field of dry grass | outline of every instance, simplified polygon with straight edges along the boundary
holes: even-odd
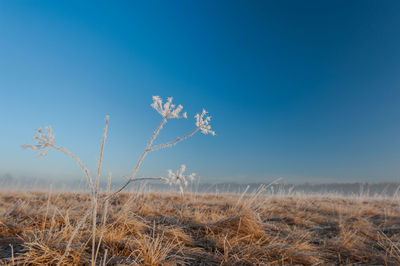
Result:
[[[97,264],[103,265],[300,265],[351,264],[400,265],[400,205],[398,200],[361,197],[348,198],[335,196],[254,196],[197,194],[147,193],[119,194],[109,202],[106,225],[102,226],[103,212],[98,211],[96,243],[101,239]],[[15,192],[0,194],[0,255],[4,264],[59,265],[90,265],[92,245],[91,219],[89,215],[77,232],[77,224],[91,205],[89,195],[82,193],[42,193]],[[71,244],[70,251],[63,254],[74,230],[76,235]]]

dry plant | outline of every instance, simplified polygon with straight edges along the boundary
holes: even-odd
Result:
[[[203,108],[202,114],[196,114],[195,129],[184,135],[166,143],[154,146],[153,143],[168,119],[174,119],[187,118],[187,113],[180,114],[184,106],[180,105],[176,106],[172,103],[173,99],[170,96],[164,104],[162,100],[159,96],[153,96],[153,102],[151,105],[162,117],[162,121],[156,129],[146,146],[146,148],[140,157],[132,173],[124,184],[118,189],[112,193],[108,192],[102,200],[105,203],[103,208],[107,208],[109,200],[114,197],[134,181],[149,180],[162,180],[170,184],[177,184],[180,188],[181,194],[183,194],[183,185],[187,186],[187,182],[186,178],[193,180],[195,175],[193,173],[186,177],[183,173],[186,167],[184,164],[175,173],[169,170],[167,178],[135,178],[136,175],[144,159],[149,152],[172,146],[192,136],[196,133],[200,131],[204,134],[208,134],[215,135],[215,132],[211,130],[209,123],[211,118]],[[40,128],[37,129],[38,134],[32,138],[36,141],[34,145],[26,144],[22,148],[30,148],[33,150],[41,150],[38,156],[44,156],[52,148],[69,156],[76,161],[86,176],[89,185],[91,198],[91,207],[84,215],[77,225],[74,232],[69,240],[64,253],[58,263],[59,266],[63,261],[64,257],[68,256],[69,250],[76,233],[78,232],[81,226],[86,220],[91,213],[92,217],[92,243],[91,264],[95,265],[97,259],[96,240],[97,215],[99,200],[99,185],[104,147],[107,135],[109,116],[106,116],[103,138],[101,144],[100,153],[96,175],[96,179],[94,180],[88,169],[83,163],[80,158],[65,148],[56,145],[52,129],[50,126],[45,127],[45,132]],[[104,215],[103,224],[105,224],[106,215]],[[102,237],[100,237],[100,243],[97,245],[100,246]],[[109,174],[109,179],[112,177]]]

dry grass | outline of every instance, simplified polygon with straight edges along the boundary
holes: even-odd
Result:
[[[97,218],[96,246],[101,236],[97,265],[266,265],[301,264],[305,265],[342,264],[400,265],[400,201],[387,199],[330,197],[316,196],[274,196],[250,195],[242,197],[231,195],[171,194],[136,193],[132,194],[121,194],[110,200],[107,215],[107,221],[103,227],[103,216],[101,202]],[[68,252],[61,261],[68,242],[79,221],[91,206],[90,194],[80,193],[60,193],[56,194],[15,192],[0,195],[0,255],[4,264],[63,264],[90,264],[92,256],[92,220],[89,215],[77,232]]]

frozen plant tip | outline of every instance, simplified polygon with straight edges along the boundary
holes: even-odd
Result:
[[[196,120],[196,124],[197,128],[199,128],[203,134],[207,134],[209,133],[214,136],[215,135],[215,131],[212,131],[210,126],[209,123],[211,119],[211,117],[205,115],[208,113],[204,108],[200,116],[200,114],[196,114],[195,116]]]
[[[23,145],[23,148],[30,148],[33,150],[43,150],[42,152],[38,153],[38,156],[45,156],[50,149],[54,144],[54,140],[55,138],[52,132],[52,130],[51,126],[46,126],[45,129],[46,133],[41,129],[43,128],[38,128],[35,130],[39,133],[37,135],[33,136],[34,142],[36,143],[35,145],[31,145],[27,144]]]
[[[175,171],[177,172],[173,172],[170,168],[168,171],[168,178],[162,178],[166,183],[171,185],[174,184],[178,184],[178,185],[182,184],[186,186],[188,185],[188,181],[185,179],[190,179],[188,180],[193,181],[195,178],[196,173],[191,173],[190,175],[186,176],[184,173],[186,169],[186,166],[184,165],[180,165],[182,166]]]
[[[186,176],[184,173],[186,169],[186,167],[185,165],[181,165],[181,167],[174,172],[170,169],[168,171],[168,176],[167,178],[161,177],[161,179],[165,181],[167,184],[172,185],[174,184],[179,185],[181,193],[183,193],[183,186],[185,186],[185,187],[189,184],[188,180],[193,181],[195,178],[196,173],[190,173],[192,174]]]
[[[171,103],[173,99],[172,97],[167,98],[167,102],[163,105],[162,99],[158,96],[153,96],[153,102],[151,105],[156,111],[164,117],[167,118],[187,118],[187,114],[185,111],[180,117],[180,112],[182,111],[183,107],[182,105],[178,105],[175,109],[175,105]]]

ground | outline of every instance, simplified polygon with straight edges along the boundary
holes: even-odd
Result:
[[[394,198],[344,197],[333,195],[320,196],[294,195],[266,195],[253,193],[249,195],[219,194],[185,194],[140,192],[121,194],[106,203],[99,201],[96,226],[97,265],[185,265],[318,265],[335,264],[400,265],[400,201]],[[0,196],[0,257],[3,264],[60,265],[90,265],[92,250],[92,225],[90,196],[85,193],[3,192]]]

